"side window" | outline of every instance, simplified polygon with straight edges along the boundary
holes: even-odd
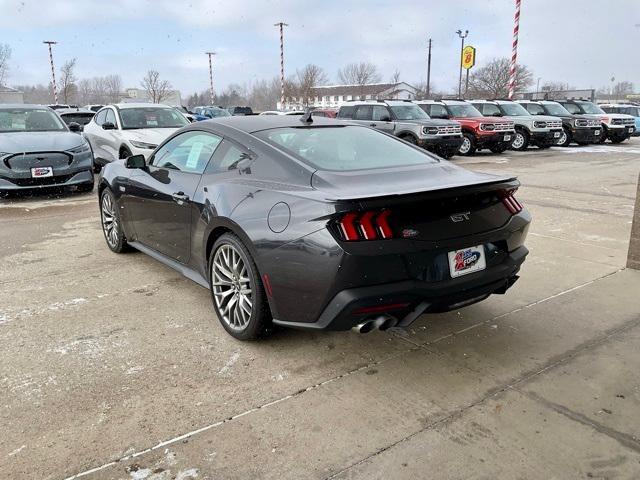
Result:
[[[112,124],[117,126],[115,115],[114,111],[110,108],[106,110],[106,118],[104,123],[112,123]]]
[[[105,121],[107,111],[106,109],[101,111],[95,116],[95,122],[96,124],[101,126]]]
[[[572,114],[580,114],[580,109],[577,105],[569,103],[565,104],[562,105]]]
[[[355,110],[355,106],[341,106],[339,110],[337,117],[340,118],[352,118]]]
[[[385,117],[389,120],[391,119],[391,115],[386,106],[380,105],[377,105],[373,106],[372,116],[372,120],[380,121],[381,119]]]
[[[357,108],[357,109],[354,116],[354,120],[372,120],[372,106],[370,105],[362,105],[358,107]]]
[[[483,107],[485,107],[481,111],[484,115],[489,116],[493,116],[497,114],[499,115],[500,114],[500,110],[498,106],[493,104],[484,104]]]
[[[158,150],[152,159],[151,164],[159,168],[165,168],[190,173],[203,173],[212,155],[221,141],[221,138],[212,134],[199,131],[190,131],[181,134],[175,137]]]
[[[238,164],[243,160],[251,158],[249,153],[242,150],[232,143],[226,140],[225,140],[216,152],[207,170],[207,173],[211,173],[226,172],[238,169]]]

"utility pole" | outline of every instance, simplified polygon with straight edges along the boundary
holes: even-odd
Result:
[[[460,30],[456,31],[461,40],[461,47],[459,63],[460,63],[459,68],[459,79],[458,98],[461,98],[462,94],[461,92],[462,84],[462,53],[464,49],[464,45],[465,39],[468,35],[469,31],[467,30],[466,29],[463,33],[462,30]]]
[[[427,78],[426,95],[427,99],[430,98],[430,83],[431,63],[432,41],[431,37],[428,40],[428,55],[427,74]]]
[[[55,72],[52,51],[52,46],[58,43],[55,41],[43,41],[43,43],[48,45],[49,54],[51,70],[54,100],[54,102],[57,106],[58,102],[57,89],[55,76]]]
[[[212,56],[216,55],[216,53],[214,52],[205,52],[205,53],[208,57],[209,64],[209,68],[210,90],[210,105],[213,106],[214,104],[214,88],[213,84],[212,65]]]
[[[280,39],[280,64],[281,96],[281,109],[284,109],[285,96],[284,75],[284,52],[283,31],[283,27],[288,26],[289,25],[283,22],[280,22],[273,25],[279,27]]]

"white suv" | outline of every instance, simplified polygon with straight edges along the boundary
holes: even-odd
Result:
[[[163,141],[178,129],[190,124],[186,117],[172,107],[156,104],[126,103],[106,106],[97,112],[93,119],[84,128],[83,134],[90,144],[93,152],[94,160],[94,166],[97,170],[107,163],[141,153],[146,157]]]

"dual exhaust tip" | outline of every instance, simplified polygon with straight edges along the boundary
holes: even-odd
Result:
[[[384,331],[395,326],[398,322],[398,319],[390,315],[380,315],[366,319],[365,321],[357,325],[352,328],[355,332],[363,334],[378,329],[376,330]]]

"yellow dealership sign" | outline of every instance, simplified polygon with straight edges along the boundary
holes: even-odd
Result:
[[[462,60],[461,58],[462,67],[468,70],[472,68],[475,64],[476,54],[476,49],[472,46],[466,46],[462,52]]]

